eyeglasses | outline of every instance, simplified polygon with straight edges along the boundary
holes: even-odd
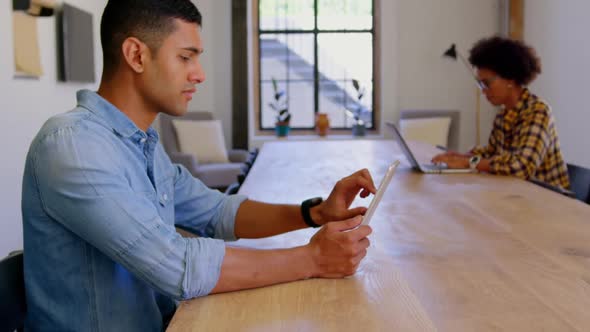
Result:
[[[498,76],[494,76],[492,77],[479,80],[478,78],[477,83],[478,85],[481,90],[487,90],[494,81],[498,79]]]

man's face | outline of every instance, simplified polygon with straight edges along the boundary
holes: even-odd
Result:
[[[157,53],[148,58],[144,74],[141,79],[144,97],[154,106],[156,110],[173,116],[179,116],[186,113],[188,104],[196,90],[196,85],[202,83],[205,79],[205,75],[199,59],[203,49],[199,28],[197,24],[185,22],[179,19],[175,19],[176,30],[164,39]]]

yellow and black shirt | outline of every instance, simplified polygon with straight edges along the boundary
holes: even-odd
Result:
[[[531,178],[566,189],[570,186],[566,165],[561,154],[559,142],[554,120],[549,106],[525,88],[515,109],[503,109],[496,116],[488,145],[472,149],[471,153],[490,159],[490,173],[504,175],[510,175],[525,179]]]

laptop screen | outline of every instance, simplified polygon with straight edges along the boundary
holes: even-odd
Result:
[[[406,158],[414,169],[420,169],[420,168],[419,164],[411,151],[409,147],[403,138],[401,134],[393,122],[386,122],[386,125],[392,128],[394,138],[402,150]]]

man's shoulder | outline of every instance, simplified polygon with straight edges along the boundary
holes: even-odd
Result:
[[[68,142],[73,146],[81,147],[89,144],[102,145],[106,148],[104,144],[109,140],[109,136],[113,134],[104,123],[88,109],[79,106],[69,111],[53,116],[45,122],[31,143],[30,151],[37,153],[43,150],[54,150],[48,153],[60,153],[54,149],[56,144],[69,144],[65,142]]]
[[[84,121],[89,119],[91,112],[81,107],[77,107],[73,109],[64,113],[58,114],[53,116],[46,121],[41,128],[38,136],[42,137],[53,134],[61,130],[68,128],[73,128],[79,126],[83,126]]]
[[[102,131],[108,131],[108,127],[96,116],[86,108],[79,106],[69,111],[52,116],[43,125],[36,136],[36,140],[43,140],[48,137],[60,133],[64,133],[74,135],[81,135],[91,133],[98,133]]]

